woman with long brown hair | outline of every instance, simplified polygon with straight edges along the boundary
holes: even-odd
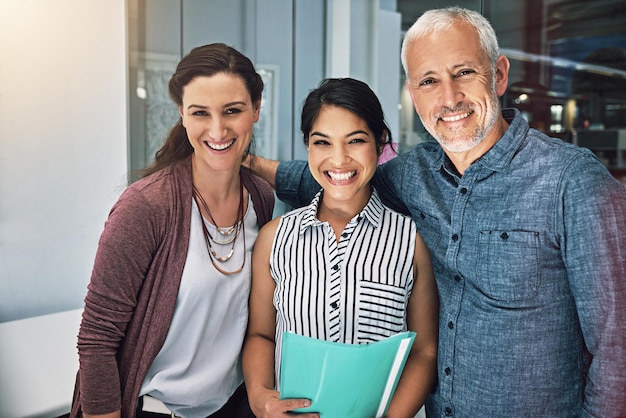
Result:
[[[252,142],[254,125],[259,119],[263,82],[250,60],[233,48],[217,43],[195,48],[181,60],[169,83],[169,92],[181,115],[151,167],[145,170],[144,177],[127,188],[112,209],[100,240],[87,295],[78,341],[80,365],[71,415],[118,417],[159,416],[147,411],[152,403],[162,404],[168,414],[184,417],[250,417],[240,362],[240,353],[247,324],[251,253],[258,231],[272,216],[274,198],[271,186],[241,166]]]

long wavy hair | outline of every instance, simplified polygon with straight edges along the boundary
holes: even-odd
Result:
[[[261,77],[256,71],[252,62],[244,55],[235,49],[222,43],[212,43],[192,49],[187,55],[182,58],[168,84],[170,97],[177,106],[183,106],[183,89],[195,78],[201,76],[212,76],[219,73],[226,73],[240,76],[249,93],[253,104],[260,103],[264,84]],[[182,124],[182,117],[171,130],[163,146],[156,152],[154,162],[142,171],[142,177],[147,176],[186,158],[193,153],[193,148],[189,142],[186,130]]]

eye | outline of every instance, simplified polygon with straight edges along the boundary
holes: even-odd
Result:
[[[476,73],[475,72],[474,70],[466,69],[459,71],[456,76],[457,78],[460,77],[472,74]]]
[[[329,145],[329,142],[327,140],[323,139],[316,139],[311,143],[314,145],[321,146],[325,146]]]
[[[209,114],[206,111],[202,110],[197,110],[192,113],[193,116],[199,116],[199,117],[203,116],[207,116]]]
[[[354,144],[365,143],[368,141],[366,139],[358,137],[359,138],[354,138],[349,141],[350,144]]]
[[[225,110],[225,114],[229,115],[233,115],[238,114],[242,112],[242,110],[238,108],[229,108]]]
[[[422,80],[419,84],[418,86],[421,87],[427,87],[432,85],[436,83],[436,80],[432,78],[427,78],[429,79]]]

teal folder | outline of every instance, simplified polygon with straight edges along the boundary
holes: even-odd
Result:
[[[373,343],[362,345],[344,344],[320,340],[287,332],[283,332],[280,371],[280,399],[302,398],[311,399],[311,407],[299,409],[292,412],[318,412],[322,418],[364,418],[383,417],[388,407],[402,372],[415,337],[415,333],[410,331],[395,335]]]

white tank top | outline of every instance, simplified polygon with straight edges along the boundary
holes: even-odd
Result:
[[[258,233],[257,219],[251,199],[248,199],[248,208],[244,217],[245,227],[246,262],[242,272],[226,276],[213,268],[203,235],[198,208],[194,201],[192,205],[191,224],[189,248],[172,321],[165,342],[143,382],[140,395],[148,395],[161,401],[175,414],[186,418],[205,417],[220,409],[243,381],[240,360],[240,355],[248,319],[248,299],[250,290],[252,249]],[[218,265],[224,270],[233,271],[241,267],[244,255],[242,234],[237,238],[232,258]],[[224,256],[230,249],[230,244],[216,249],[218,256]],[[205,220],[211,236],[216,237],[216,228]]]

